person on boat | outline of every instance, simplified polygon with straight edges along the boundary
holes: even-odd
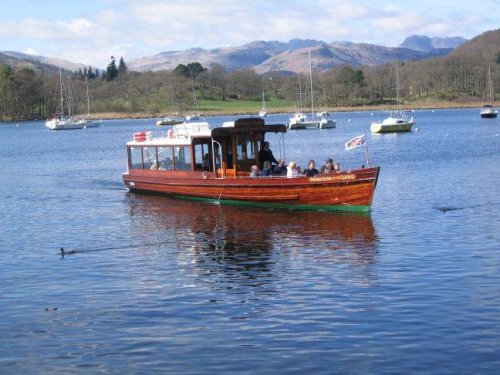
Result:
[[[278,175],[286,175],[287,171],[287,168],[283,159],[279,159],[278,161],[278,165],[275,166],[273,170],[273,174]]]
[[[327,174],[334,173],[335,171],[333,159],[329,158],[328,158],[325,163],[325,165],[321,167],[320,172],[322,174]]]
[[[254,177],[252,178],[259,177],[261,175],[260,171],[257,165],[252,165],[251,170],[250,177]]]
[[[150,169],[153,170],[157,170],[158,168],[158,163],[155,161],[154,161],[151,166]]]
[[[299,168],[296,162],[291,161],[293,162],[290,162],[287,168],[287,177],[289,178],[296,177],[300,175]]]
[[[261,172],[261,176],[270,176],[271,174],[271,163],[269,161],[265,161],[263,165],[262,171]]]
[[[315,167],[315,162],[314,160],[310,160],[308,164],[308,168],[304,170],[304,175],[308,177],[313,177],[318,174],[319,174],[319,172]]]
[[[278,162],[274,157],[272,152],[270,149],[270,145],[268,141],[263,142],[263,147],[259,152],[259,159],[260,167],[262,170],[265,161],[269,161],[272,164],[278,164]]]

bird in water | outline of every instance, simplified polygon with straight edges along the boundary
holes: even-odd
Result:
[[[61,247],[60,249],[61,255],[63,258],[66,255],[72,255],[76,253],[76,250],[65,250],[65,249]]]

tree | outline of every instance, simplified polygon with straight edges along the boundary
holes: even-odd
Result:
[[[117,77],[118,73],[114,56],[111,56],[111,61],[108,65],[105,76],[106,81],[112,81]]]
[[[120,57],[118,68],[118,74],[124,74],[126,73],[128,69],[124,61],[123,57]]]

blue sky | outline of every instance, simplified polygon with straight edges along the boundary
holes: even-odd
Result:
[[[1,7],[0,20],[0,51],[14,51],[59,58],[104,68],[112,56],[124,56],[125,62],[166,51],[200,47],[207,49],[218,47],[241,45],[256,40],[277,40],[285,42],[293,38],[316,39],[328,42],[344,40],[390,46],[397,46],[408,36],[415,34],[436,37],[460,36],[469,39],[486,31],[500,28],[500,0],[419,0],[358,0],[354,1],[324,0],[311,1],[307,0],[117,0],[0,0]]]

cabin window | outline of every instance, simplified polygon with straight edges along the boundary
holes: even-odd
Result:
[[[181,146],[179,147],[175,147],[175,169],[178,170],[191,170],[191,159],[190,146]]]
[[[143,152],[143,161],[144,169],[157,169],[156,147],[144,147]]]
[[[162,170],[173,170],[174,166],[173,163],[173,148],[171,147],[158,147],[158,155],[159,169]]]
[[[133,169],[142,169],[142,148],[140,147],[130,147],[130,168]]]
[[[194,145],[194,153],[195,161],[194,159],[195,170],[202,170],[206,171],[211,170],[210,150],[208,142],[207,143],[199,144]]]
[[[240,133],[238,136],[237,149],[237,160],[255,159],[255,151],[253,138],[251,134],[244,134]]]

